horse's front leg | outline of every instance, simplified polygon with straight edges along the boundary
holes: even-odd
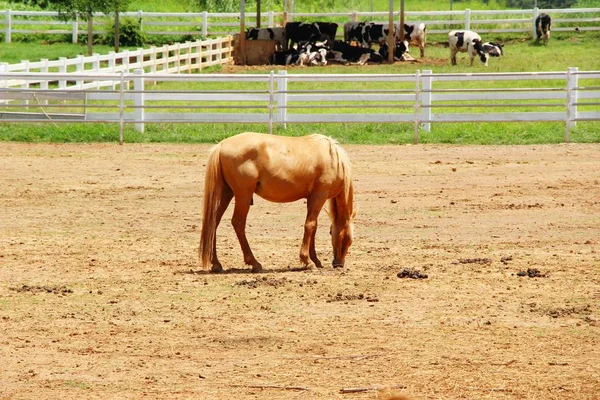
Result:
[[[300,262],[305,268],[309,263],[309,258],[312,260],[317,268],[322,268],[322,265],[316,254],[315,245],[315,239],[317,228],[319,214],[327,198],[326,193],[315,193],[309,197],[307,203],[307,215],[304,227],[304,233],[303,240],[300,251]]]
[[[244,261],[246,265],[252,265],[252,272],[261,272],[263,269],[261,264],[257,261],[252,252],[246,237],[245,229],[247,217],[252,200],[252,191],[247,195],[240,195],[236,194],[235,199],[235,206],[232,218],[232,223],[242,250],[244,257]]]

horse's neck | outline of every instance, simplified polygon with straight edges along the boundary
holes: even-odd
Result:
[[[335,216],[336,220],[343,221],[348,221],[351,217],[353,213],[353,188],[351,183],[348,190],[344,190],[333,199],[335,203]]]

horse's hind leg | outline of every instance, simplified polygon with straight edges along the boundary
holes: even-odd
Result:
[[[262,271],[262,265],[257,261],[252,252],[246,237],[245,229],[247,217],[252,200],[252,190],[248,193],[235,193],[235,206],[232,219],[232,223],[242,250],[245,264],[252,266],[252,272],[258,272]]]
[[[219,225],[223,215],[230,203],[233,197],[233,193],[231,189],[228,185],[224,185],[222,189],[221,198],[219,202],[219,206],[217,210],[216,219],[215,232]],[[223,268],[217,257],[216,241],[215,239],[212,253],[213,255],[211,262],[211,272],[219,273],[223,272]]]

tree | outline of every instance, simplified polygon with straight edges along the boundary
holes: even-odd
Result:
[[[52,7],[59,12],[59,18],[66,20],[72,20],[78,17],[88,22],[87,36],[88,50],[88,55],[93,54],[93,14],[100,12],[107,14],[114,12],[115,18],[115,49],[118,50],[119,42],[119,12],[125,10],[129,0],[52,0]]]

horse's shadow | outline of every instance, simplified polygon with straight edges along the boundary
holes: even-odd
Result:
[[[233,274],[244,275],[257,275],[269,273],[277,273],[300,272],[309,271],[318,269],[315,267],[307,266],[305,267],[279,268],[267,269],[269,268],[263,268],[263,270],[259,272],[253,272],[248,267],[247,269],[237,268],[225,269],[224,271],[217,273],[212,272],[209,270],[196,270],[192,269],[182,270],[176,271],[175,274],[186,275],[204,275],[213,276]]]

